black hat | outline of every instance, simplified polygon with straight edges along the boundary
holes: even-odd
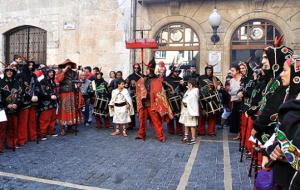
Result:
[[[205,75],[207,75],[207,70],[209,70],[209,68],[212,72],[212,76],[214,71],[214,70],[212,65],[207,65],[205,68]]]
[[[180,74],[181,70],[180,67],[176,66],[173,64],[172,65],[171,64],[169,68],[172,73],[175,72],[179,72]]]
[[[5,67],[4,71],[4,75],[6,75],[6,72],[10,70],[11,71],[13,71],[13,75],[15,75],[17,73],[16,68],[11,65],[7,65],[9,66]]]
[[[154,70],[156,66],[155,58],[153,57],[149,63],[148,63],[147,67],[150,69]]]
[[[289,58],[291,58],[293,54],[293,50],[283,45],[281,45],[283,40],[283,36],[280,37],[275,39],[274,46],[269,46],[264,49],[264,51],[266,54],[270,64],[271,69],[273,73],[273,78],[275,78],[279,76],[283,69],[284,62]]]

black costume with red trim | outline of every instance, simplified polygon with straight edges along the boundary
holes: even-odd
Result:
[[[222,84],[218,77],[214,76],[213,73],[213,66],[208,66],[206,67],[205,68],[205,74],[200,76],[199,79],[199,83],[200,89],[199,87],[200,92],[200,96],[201,98],[202,89],[204,88],[206,88],[211,92],[219,91],[216,89],[219,84],[221,88],[222,86]],[[206,114],[204,108],[200,108],[200,111],[198,131],[199,135],[203,136],[206,132],[205,128],[206,120],[208,121],[208,132],[207,130],[208,135],[216,135],[216,114],[218,113],[212,113]],[[209,75],[208,76],[207,70],[211,70],[211,74]],[[219,104],[221,104],[221,102],[216,102]]]
[[[3,150],[5,143],[10,148],[15,148],[17,144],[18,138],[18,112],[20,108],[21,102],[20,91],[21,93],[20,87],[18,83],[15,79],[15,77],[16,71],[10,67],[9,67],[4,70],[4,78],[0,80],[0,85],[1,109],[4,109],[6,113],[7,117],[7,122],[1,122],[0,125],[0,151],[4,151]],[[12,77],[10,78],[7,77],[6,72],[11,69],[14,73]],[[8,108],[8,106],[16,103],[17,107],[16,109],[10,108]]]
[[[32,102],[32,98],[35,96],[38,97],[40,90],[39,81],[38,83],[37,77],[34,73],[35,67],[36,66],[34,62],[33,61],[29,61],[22,67],[22,71],[18,74],[16,75],[16,79],[19,84],[21,88],[21,98],[22,102],[20,108],[19,116],[18,133],[18,144],[20,145],[24,145],[27,141],[27,140],[31,141],[35,141],[37,137],[37,117],[36,119],[37,111],[37,106],[38,102]],[[30,65],[31,63],[31,67],[30,69]]]

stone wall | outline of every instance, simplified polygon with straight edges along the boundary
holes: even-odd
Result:
[[[110,70],[123,70],[126,76],[129,72],[129,50],[125,50],[125,43],[126,35],[129,35],[130,28],[130,12],[131,4],[130,0],[7,0],[0,3],[0,33],[4,33],[16,27],[27,25],[35,26],[43,29],[47,31],[47,64],[51,65],[61,63],[65,58],[69,58],[80,65],[88,65],[101,67],[106,76]],[[0,36],[0,60],[4,60],[4,35]],[[66,23],[73,25],[75,29],[63,29]]]
[[[132,62],[130,55],[130,51],[125,49],[124,41],[129,38],[131,32],[131,0],[5,0],[0,2],[0,31],[2,34],[16,27],[27,25],[35,26],[43,29],[47,31],[47,64],[57,64],[62,62],[65,58],[69,58],[81,65],[101,66],[107,78],[107,73],[111,70],[122,70],[126,77],[131,69],[129,63]],[[222,52],[222,73],[217,74],[222,77],[227,72],[230,62],[230,51],[231,37],[236,28],[246,21],[253,19],[266,19],[273,23],[285,36],[285,44],[291,47],[295,50],[296,54],[300,54],[300,39],[297,34],[300,30],[300,1],[296,0],[249,0],[245,1],[237,0],[217,0],[217,8],[222,17],[222,23],[218,30],[221,41],[214,46],[210,40],[212,30],[208,23],[208,17],[214,7],[214,1],[200,0],[193,1],[193,0],[184,1],[178,0],[165,0],[164,3],[152,3],[142,5],[138,4],[137,11],[137,29],[149,29],[150,31],[145,33],[145,37],[153,38],[160,28],[169,23],[176,22],[182,22],[191,26],[196,32],[200,39],[200,73],[203,73],[204,66],[208,59],[208,52],[211,50],[217,50]],[[4,35],[0,35],[0,60],[4,60]],[[75,26],[75,29],[70,30],[64,29],[65,22]],[[150,51],[146,50],[145,62],[149,60]],[[139,60],[139,51],[136,51],[137,62]]]
[[[153,38],[160,28],[169,23],[176,22],[182,22],[191,26],[199,36],[201,45],[200,50],[200,73],[204,73],[204,66],[208,59],[208,51],[215,50],[222,52],[222,73],[218,73],[219,77],[225,75],[228,70],[230,63],[231,38],[233,33],[240,25],[249,20],[256,19],[264,19],[269,21],[275,25],[285,36],[285,44],[294,49],[296,54],[300,55],[300,39],[298,34],[300,31],[300,1],[296,0],[249,0],[245,1],[237,0],[218,0],[216,5],[219,13],[222,17],[222,23],[218,30],[220,41],[215,45],[213,45],[210,39],[212,34],[212,30],[208,22],[208,18],[214,8],[214,1],[207,1],[203,0],[193,1],[185,1],[170,0],[169,2],[163,3],[150,3],[138,6],[138,29],[142,24],[145,29],[149,29],[148,37]]]

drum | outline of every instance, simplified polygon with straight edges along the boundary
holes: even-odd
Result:
[[[182,97],[181,96],[177,94],[172,94],[174,95],[170,95],[168,98],[168,101],[172,111],[174,115],[174,116],[178,117],[180,116],[181,108]]]
[[[221,101],[221,100],[217,91],[209,91],[207,87],[202,87],[200,91],[200,105],[204,111],[205,111],[206,115],[211,114],[209,113],[215,114],[218,112],[220,112],[223,108]]]
[[[109,98],[105,97],[97,97],[95,100],[93,107],[93,113],[95,114],[102,115],[100,116],[105,115],[109,114],[108,113],[108,110]]]

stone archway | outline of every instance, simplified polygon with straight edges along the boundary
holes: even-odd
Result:
[[[29,25],[24,25],[26,26],[20,26],[12,29],[4,33],[5,41],[4,45],[5,49],[3,50],[5,50],[4,55],[5,53],[5,61],[8,63],[12,61],[15,54],[16,55],[20,55],[25,57],[26,58],[32,58],[38,64],[44,64],[46,63],[47,47],[47,31],[37,27]]]
[[[246,14],[240,17],[230,24],[227,29],[224,38],[224,51],[223,49],[224,55],[224,61],[225,65],[221,68],[223,68],[223,76],[226,76],[227,69],[225,68],[229,68],[230,64],[231,56],[231,42],[232,36],[236,29],[244,23],[250,20],[259,19],[265,20],[271,22],[277,28],[281,31],[281,34],[285,35],[285,43],[288,47],[289,46],[291,45],[291,41],[290,37],[291,35],[292,37],[290,28],[288,24],[280,17],[278,15],[265,12],[257,13],[259,12],[251,12],[253,13]]]
[[[171,16],[169,17],[165,17],[159,20],[151,26],[151,30],[149,34],[149,37],[154,38],[156,37],[156,35],[160,30],[160,29],[169,24],[174,23],[182,23],[190,27],[195,33],[198,37],[199,41],[199,52],[200,58],[201,58],[197,64],[198,67],[197,70],[200,71],[200,67],[204,65],[205,65],[205,59],[204,59],[206,55],[206,39],[204,34],[205,34],[203,29],[198,22],[191,18],[183,16]]]

